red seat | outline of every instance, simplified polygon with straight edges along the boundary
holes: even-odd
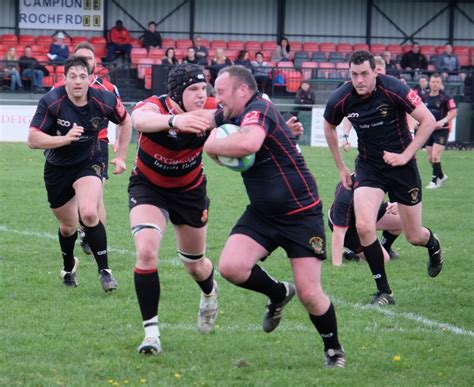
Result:
[[[353,51],[369,51],[369,45],[365,43],[358,43],[353,45]]]
[[[440,55],[440,54],[444,53],[445,49],[445,47],[443,44],[442,46],[438,46],[435,48],[436,52],[436,55]]]
[[[107,42],[105,38],[101,36],[93,36],[89,39],[90,43],[94,46],[95,55],[99,57],[105,57],[106,55],[106,50]]]
[[[145,75],[145,71],[147,68],[151,69],[151,67],[154,63],[154,59],[152,58],[139,58],[137,64],[138,78],[140,79],[144,79]]]
[[[371,43],[370,49],[371,53],[375,55],[382,55],[386,49],[385,44],[377,43],[373,43],[372,45]]]
[[[325,78],[323,79],[334,78],[335,76],[335,63],[329,62],[321,62],[319,63],[318,76],[320,78]]]
[[[225,49],[224,50],[224,54],[227,58],[233,62],[237,58],[239,50]]]
[[[424,45],[420,46],[420,52],[426,56],[427,58],[428,61],[432,55],[436,55],[436,51],[435,46],[431,45]]]
[[[201,39],[201,45],[209,49],[210,48],[210,44],[209,40],[205,39]]]
[[[32,35],[20,35],[18,41],[20,44],[27,45],[34,45],[36,42],[36,38]]]
[[[317,69],[319,66],[319,62],[306,61],[302,63],[302,73],[303,79],[308,79],[316,77],[314,76],[313,75],[313,70]]]
[[[130,44],[131,44],[133,48],[141,48],[143,47],[143,43],[142,40],[136,38],[132,38],[130,42]]]
[[[176,59],[181,62],[184,57],[186,57],[187,53],[187,48],[176,48],[175,51],[175,55]]]
[[[74,36],[72,39],[72,44],[74,47],[78,44],[85,41],[89,41],[88,40],[86,37],[82,36]]]
[[[162,41],[162,48],[166,49],[167,48],[173,48],[175,47],[175,43],[174,39],[170,38],[163,38]]]
[[[290,61],[281,61],[277,63],[277,67],[288,68],[294,68],[294,63]]]
[[[262,50],[273,51],[276,49],[277,45],[278,44],[274,41],[263,41],[261,44]]]
[[[36,44],[38,45],[42,45],[49,46],[52,42],[52,37],[48,35],[40,35],[36,37]]]
[[[227,48],[231,50],[243,50],[245,47],[245,45],[243,41],[239,40],[232,40],[227,42]]]
[[[5,45],[14,45],[18,43],[18,39],[16,35],[14,34],[4,34],[2,37],[2,44]]]
[[[412,45],[410,44],[406,44],[402,46],[402,52],[405,53],[406,53],[412,50]]]
[[[319,48],[321,52],[332,52],[336,51],[336,47],[335,43],[327,42],[323,42],[325,43],[320,43]]]
[[[314,52],[319,51],[319,44],[315,42],[304,42],[303,45],[303,51],[310,52]]]
[[[181,48],[188,49],[188,48],[193,46],[191,39],[177,39],[175,42],[176,48]]]
[[[257,51],[261,50],[261,43],[258,41],[247,41],[245,44],[245,49],[251,51],[249,50],[253,50]]]
[[[302,80],[302,75],[299,71],[293,70],[289,70],[291,71],[284,71],[284,75],[286,79],[287,89],[288,92],[296,92],[299,88],[301,84]]]
[[[345,62],[346,63],[336,63],[336,69],[338,70],[338,74],[340,78],[344,79],[348,79],[349,77],[349,63]]]
[[[399,44],[389,44],[386,46],[386,50],[390,52],[394,57],[399,54],[401,54],[403,53],[402,48]]]
[[[227,47],[227,43],[223,40],[211,40],[210,45],[211,48],[214,49],[221,48],[226,49]]]
[[[337,52],[346,53],[350,53],[353,51],[353,47],[352,44],[346,43],[338,43],[336,47]]]
[[[160,59],[164,57],[165,56],[165,52],[166,50],[162,48],[151,48],[148,53],[148,56],[151,58],[156,59]]]
[[[465,67],[470,66],[471,63],[470,50],[468,46],[456,46],[453,48],[453,52],[458,58],[460,67]]]
[[[132,65],[137,65],[139,60],[139,59],[146,58],[147,58],[148,54],[147,50],[144,48],[132,48],[131,53],[131,61]]]
[[[303,44],[301,42],[297,41],[292,41],[290,42],[291,52],[303,51]]]

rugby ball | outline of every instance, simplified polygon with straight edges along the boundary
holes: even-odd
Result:
[[[238,172],[242,172],[247,170],[253,166],[255,159],[255,154],[251,154],[240,158],[236,158],[220,156],[217,157],[220,162],[225,166],[230,169]],[[224,124],[216,129],[216,138],[224,138],[236,132],[240,131],[240,127],[236,125],[230,124]]]

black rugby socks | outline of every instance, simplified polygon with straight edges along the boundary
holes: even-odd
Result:
[[[141,313],[143,321],[149,320],[158,315],[158,307],[160,296],[160,283],[157,269],[151,270],[143,270],[136,268],[134,270],[134,279],[135,289]]]
[[[214,268],[212,268],[211,273],[208,278],[202,281],[196,281],[196,282],[199,286],[204,294],[208,295],[211,294],[212,291],[214,286],[214,278],[213,276],[214,272]]]
[[[376,283],[377,288],[379,292],[384,293],[391,294],[391,290],[389,286],[385,270],[383,251],[378,239],[376,239],[373,243],[368,246],[363,246],[363,251],[371,271],[374,279]]]
[[[71,272],[74,267],[75,262],[74,259],[74,247],[75,243],[78,234],[76,230],[71,236],[63,236],[60,230],[58,229],[59,242],[63,258],[64,266],[64,271]]]
[[[393,234],[386,230],[384,230],[382,234],[381,243],[387,252],[389,252],[393,243],[398,237],[400,235],[397,235]]]
[[[335,311],[332,302],[327,311],[323,315],[319,316],[309,314],[310,319],[313,324],[319,333],[324,343],[324,351],[327,351],[329,349],[341,349],[341,346],[338,340],[337,323]]]
[[[94,257],[97,263],[99,272],[103,269],[108,269],[107,237],[105,228],[100,221],[96,226],[92,227],[85,226],[84,229],[85,229],[86,237]]]
[[[267,295],[273,303],[279,303],[283,301],[286,296],[286,288],[284,284],[275,280],[265,271],[259,266],[255,265],[252,269],[250,276],[246,281],[240,284],[235,284],[238,286],[246,289],[251,290]]]

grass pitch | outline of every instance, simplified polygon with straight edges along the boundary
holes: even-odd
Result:
[[[216,386],[291,386],[329,385],[380,386],[473,385],[474,334],[472,247],[473,234],[472,205],[474,152],[447,151],[443,157],[443,168],[450,178],[441,189],[423,191],[424,223],[440,235],[445,256],[445,267],[437,278],[429,278],[426,272],[427,250],[410,246],[402,236],[393,246],[402,256],[388,265],[387,271],[398,305],[379,309],[366,306],[375,287],[365,263],[349,263],[334,269],[327,260],[323,276],[324,287],[336,306],[341,341],[348,355],[344,370],[322,369],[322,344],[301,305],[296,300],[289,305],[279,328],[270,335],[260,329],[266,298],[231,285],[218,276],[220,287],[220,311],[215,332],[207,336],[200,335],[196,328],[199,293],[197,285],[187,276],[176,255],[172,227],[166,231],[159,264],[162,292],[159,314],[163,351],[159,356],[143,358],[135,351],[144,336],[133,285],[134,248],[128,221],[127,192],[128,173],[112,177],[106,185],[107,226],[111,266],[119,282],[119,291],[107,295],[101,290],[94,262],[77,247],[76,254],[82,262],[77,276],[81,285],[76,289],[63,288],[58,275],[62,265],[57,239],[57,223],[48,207],[43,180],[44,159],[41,151],[31,151],[23,144],[0,144],[0,385],[87,386],[91,385]],[[220,167],[204,158],[211,204],[207,254],[216,263],[228,232],[248,201],[239,174]],[[326,213],[331,203],[338,175],[328,149],[303,147],[306,160],[316,177]],[[282,250],[277,250],[262,266],[278,279],[291,279],[290,267]],[[425,153],[419,152],[418,161],[425,186],[431,174]],[[352,151],[344,155],[349,166],[357,153]],[[129,167],[135,151],[131,145]]]

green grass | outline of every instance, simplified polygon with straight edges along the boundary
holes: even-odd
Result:
[[[208,336],[198,334],[196,328],[198,289],[185,272],[176,256],[174,236],[170,227],[164,239],[159,266],[162,288],[160,308],[160,327],[164,352],[158,357],[142,358],[135,352],[143,333],[133,285],[134,247],[128,224],[127,189],[128,173],[110,178],[106,186],[107,224],[111,266],[121,286],[115,294],[106,294],[101,290],[94,263],[77,248],[81,264],[78,289],[63,289],[59,277],[61,262],[56,234],[57,225],[47,205],[43,179],[43,152],[29,150],[24,144],[0,144],[0,385],[113,385],[252,386],[294,386],[327,385],[384,386],[473,385],[474,320],[472,282],[472,205],[474,152],[449,151],[444,154],[443,167],[450,177],[441,190],[424,191],[424,222],[441,236],[446,262],[442,273],[435,280],[426,275],[426,250],[410,246],[402,237],[394,243],[402,258],[390,263],[387,270],[398,305],[383,309],[366,307],[375,286],[365,263],[352,263],[336,269],[326,262],[323,277],[324,287],[335,303],[341,340],[347,353],[347,367],[343,370],[322,369],[322,344],[299,302],[290,303],[279,328],[273,334],[264,334],[261,328],[265,299],[260,295],[237,288],[220,278],[220,310],[216,332]],[[239,174],[217,166],[206,157],[205,163],[211,205],[207,253],[216,264],[227,234],[248,201]],[[327,149],[303,147],[304,154],[316,177],[326,212],[331,202],[338,175]],[[289,264],[282,250],[277,250],[263,265],[271,274],[280,279],[289,279],[291,275]],[[431,175],[425,153],[419,152],[419,165],[425,185]],[[344,156],[350,165],[356,154],[352,151]]]

